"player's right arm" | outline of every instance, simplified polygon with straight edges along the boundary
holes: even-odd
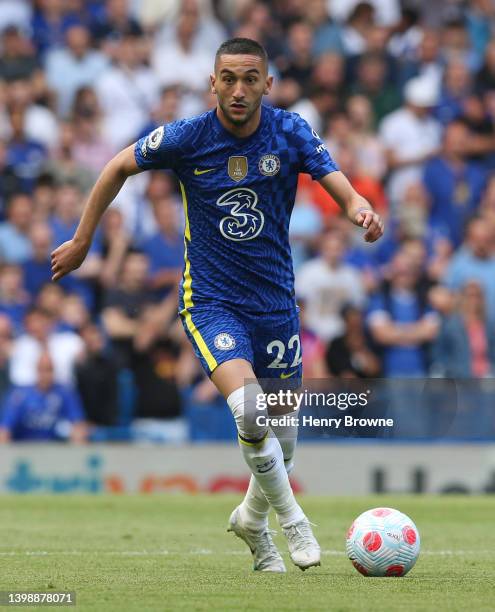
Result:
[[[120,152],[106,165],[94,186],[85,205],[82,216],[73,238],[59,246],[52,254],[51,258],[52,272],[52,280],[57,281],[80,266],[84,260],[88,252],[97,226],[104,212],[117,195],[128,177],[138,173],[144,170],[137,165],[134,152],[135,145],[133,144]]]

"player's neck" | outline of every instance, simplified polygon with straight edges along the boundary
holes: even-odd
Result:
[[[261,120],[261,105],[256,111],[249,121],[242,125],[238,125],[231,122],[219,106],[217,106],[216,113],[221,125],[229,132],[237,138],[246,138],[252,135],[257,129]]]

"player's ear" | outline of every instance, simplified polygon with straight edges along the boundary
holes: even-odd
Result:
[[[265,87],[264,91],[264,95],[268,95],[270,93],[273,83],[273,76],[268,76],[266,79]]]
[[[210,74],[210,83],[211,93],[216,94],[215,83],[216,79],[214,74]]]

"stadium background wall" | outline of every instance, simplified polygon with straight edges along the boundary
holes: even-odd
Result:
[[[95,445],[91,447],[64,447],[49,445],[26,445],[4,447],[0,452],[0,493],[56,493],[61,494],[84,493],[215,493],[244,491],[247,485],[247,476],[239,452],[234,446],[218,444],[161,448],[144,447],[134,448],[132,455],[125,445]],[[293,484],[296,491],[310,494],[361,495],[372,493],[495,493],[495,444],[432,444],[384,445],[377,443],[359,443],[351,445],[317,445],[319,453],[315,454],[315,445],[306,444],[299,447],[297,466],[293,476]]]

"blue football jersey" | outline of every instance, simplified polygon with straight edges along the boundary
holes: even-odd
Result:
[[[180,294],[180,307],[183,312],[198,303],[221,302],[250,313],[267,313],[290,309],[295,306],[293,269],[289,241],[289,221],[295,198],[299,173],[307,173],[318,179],[338,169],[316,132],[297,114],[263,105],[260,124],[250,137],[238,138],[224,128],[218,118],[215,109],[193,118],[174,122],[158,128],[135,144],[135,159],[141,169],[172,169],[180,180],[185,214],[185,265]]]

